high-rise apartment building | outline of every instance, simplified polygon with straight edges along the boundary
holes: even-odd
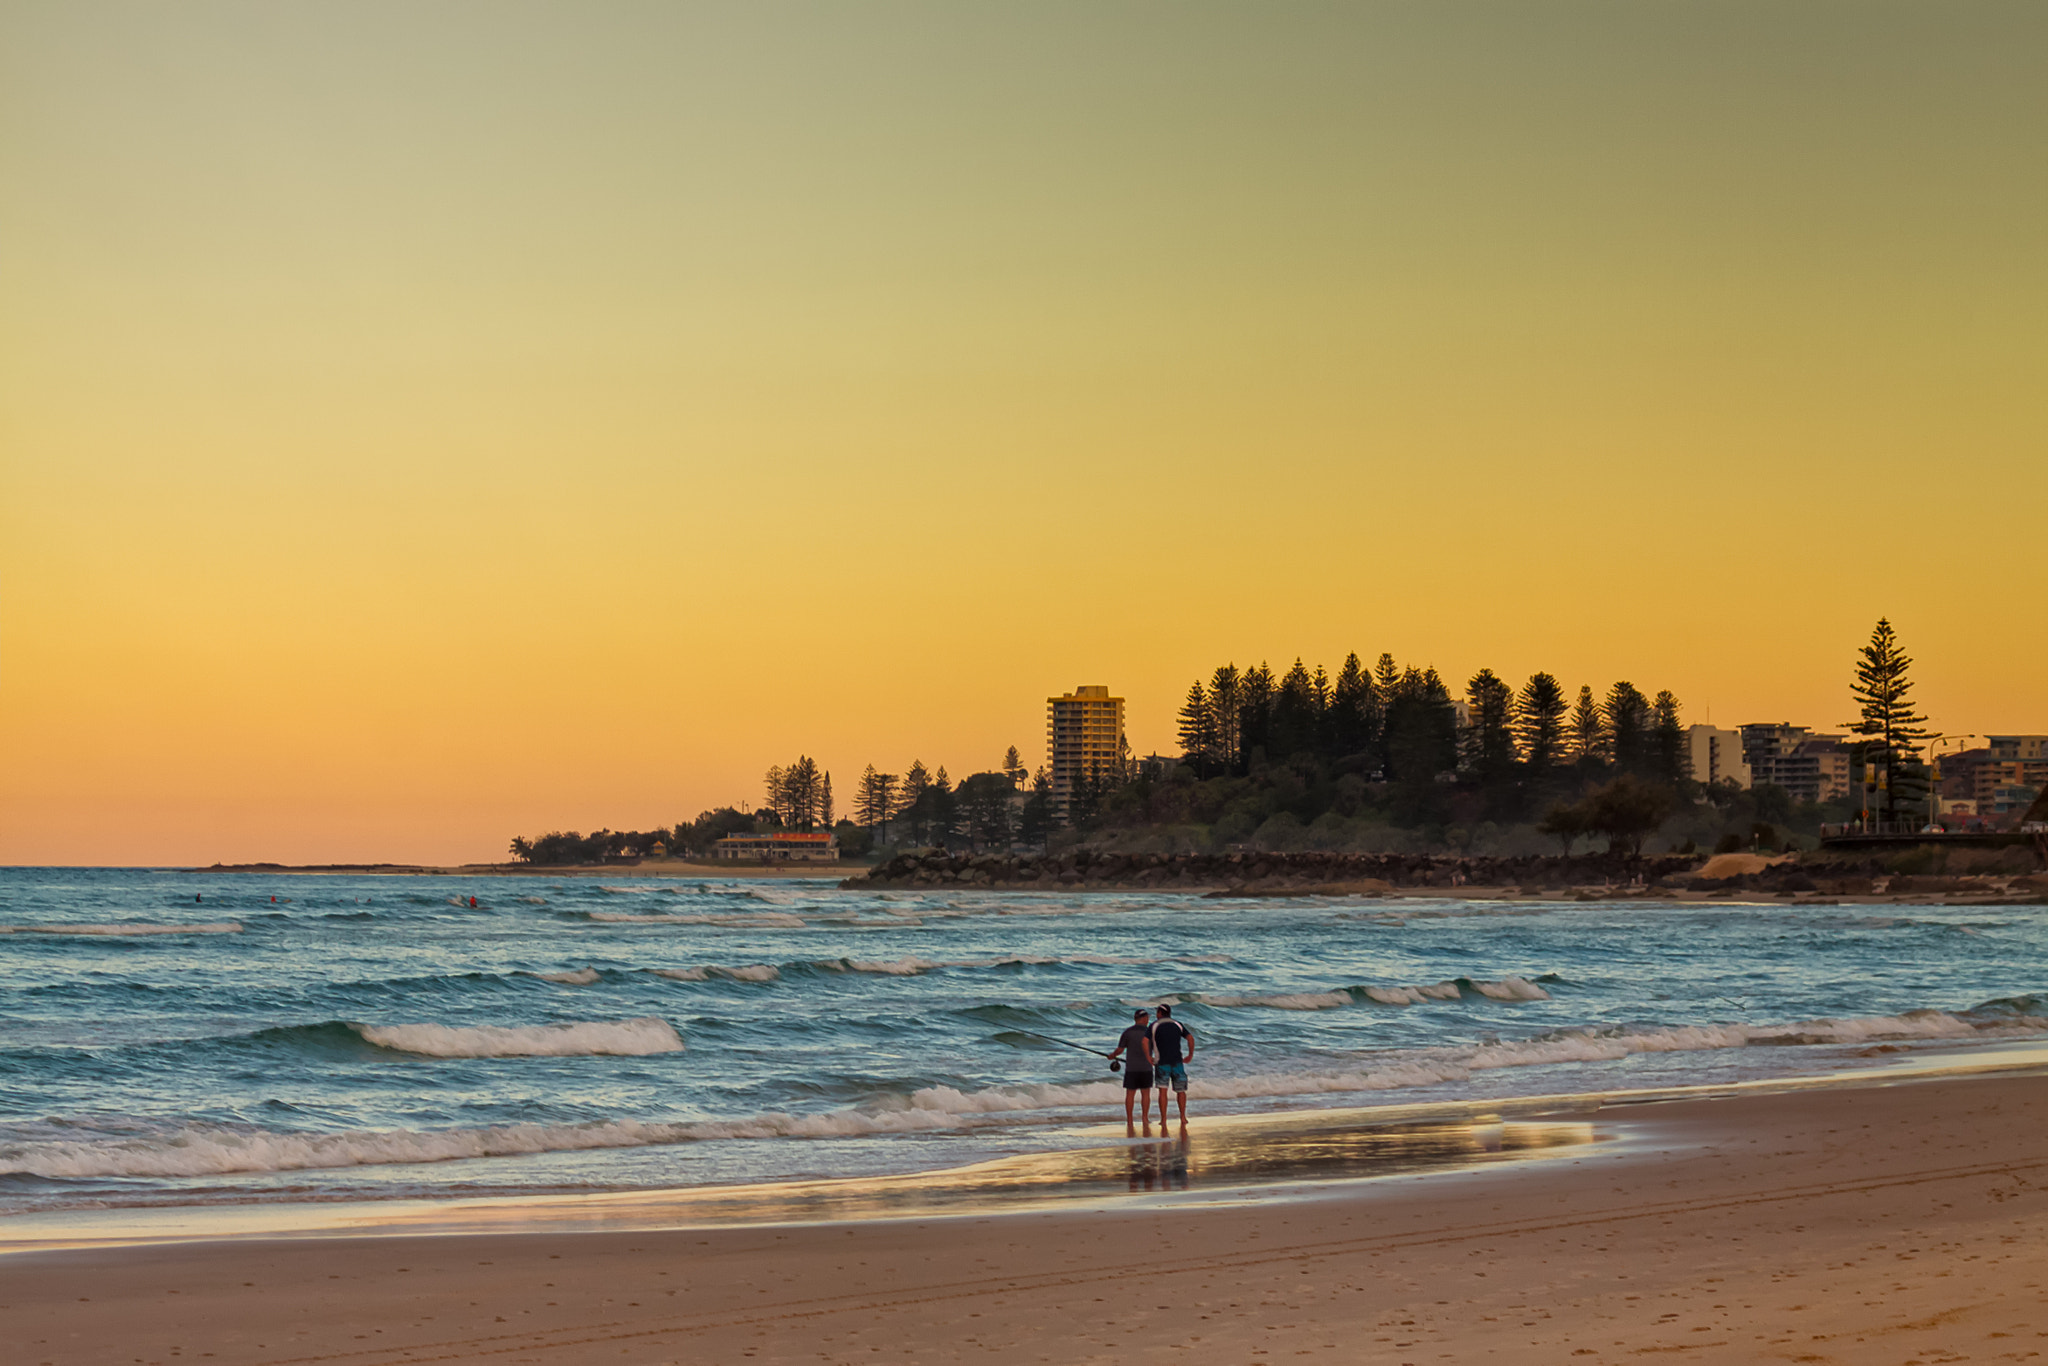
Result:
[[[1058,819],[1067,820],[1072,791],[1092,775],[1114,773],[1126,755],[1124,736],[1124,699],[1110,696],[1106,685],[1078,686],[1072,693],[1048,698],[1048,742],[1053,805]]]

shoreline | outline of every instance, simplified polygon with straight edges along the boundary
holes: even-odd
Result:
[[[1933,1352],[2016,1359],[2047,1349],[2048,1077],[2034,1070],[1905,1078],[1883,1071],[1838,1087],[1622,1104],[1561,1122],[1610,1131],[1605,1142],[1556,1144],[1535,1158],[1336,1182],[1282,1183],[1271,1198],[1242,1200],[1233,1187],[1137,1190],[1094,1206],[1021,1213],[582,1232],[523,1229],[400,1237],[251,1238],[26,1252],[10,1258],[0,1318],[34,1364],[201,1358],[251,1366],[335,1355],[361,1366],[421,1359],[542,1363],[941,1360],[1115,1362],[1306,1355],[1316,1360],[1617,1359],[1669,1351],[1712,1362],[1901,1360]]]
[[[1486,856],[1310,853],[1128,854],[1082,849],[1055,855],[963,854],[927,849],[896,854],[840,886],[853,891],[1154,892],[1222,898],[1336,897],[1554,901],[1675,901],[1755,900],[1783,904],[1853,904],[2048,905],[2048,879],[2030,853],[2023,853],[2027,871],[1917,875],[1892,871],[1880,859],[1843,860],[1810,855],[1661,855],[1634,859],[1604,854],[1576,856]]]
[[[443,866],[395,864],[288,865],[261,863],[178,868],[170,871],[189,874],[336,876],[535,877],[558,878],[639,877],[725,878],[736,877],[796,878],[818,880],[845,878],[847,869],[858,869],[863,865],[848,863],[772,864],[738,862],[694,863],[678,860],[659,860],[635,864],[571,865],[476,864]]]
[[[1134,1138],[1118,1122],[1080,1117],[1060,1129],[1078,1140],[1073,1145],[967,1163],[860,1177],[767,1179],[743,1184],[326,1200],[256,1199],[0,1214],[0,1260],[57,1249],[286,1238],[442,1236],[497,1231],[578,1233],[611,1229],[688,1230],[746,1225],[796,1226],[1042,1213],[1062,1208],[1113,1208],[1128,1153],[1194,1137],[1202,1148],[1187,1176],[1206,1192],[1248,1201],[1291,1198],[1292,1189],[1370,1182],[1418,1172],[1457,1173],[1506,1161],[1538,1161],[1558,1150],[1613,1143],[1632,1119],[1654,1107],[2005,1077],[2048,1077],[2048,1041],[2007,1040],[1960,1047],[1952,1041],[1861,1050],[1885,1062],[1809,1074],[1723,1082],[1483,1098],[1201,1113],[1187,1136],[1160,1126]]]
[[[2048,891],[2027,884],[2041,879],[1972,880],[1970,885],[1943,887],[1913,885],[1926,879],[1900,878],[1908,887],[1895,891],[1878,878],[1874,890],[1782,890],[1740,883],[1722,886],[1585,882],[1536,887],[1510,883],[1398,884],[1375,878],[1318,883],[1285,877],[1232,882],[1225,880],[1161,883],[1136,879],[1063,883],[1038,880],[1013,882],[925,881],[870,878],[853,865],[819,864],[788,866],[735,863],[703,864],[664,861],[634,865],[525,866],[521,865],[282,865],[266,863],[168,869],[182,874],[476,878],[538,878],[563,880],[661,878],[715,880],[760,879],[830,883],[830,890],[862,892],[1049,894],[1084,896],[1152,892],[1212,899],[1278,900],[1316,898],[1498,902],[1534,904],[1617,902],[1686,905],[1912,905],[2008,907],[2048,905]]]

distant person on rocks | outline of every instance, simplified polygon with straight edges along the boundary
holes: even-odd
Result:
[[[1187,1127],[1187,1076],[1185,1063],[1194,1057],[1194,1043],[1191,1031],[1172,1017],[1172,1007],[1162,1003],[1157,1010],[1158,1019],[1150,1031],[1154,1062],[1154,1071],[1163,1132],[1168,1116],[1168,1089],[1170,1085],[1177,1099],[1181,1125]]]
[[[1116,1046],[1109,1055],[1112,1063],[1121,1055],[1126,1055],[1124,1079],[1127,1134],[1136,1137],[1137,1129],[1133,1116],[1134,1104],[1139,1107],[1146,1135],[1150,1134],[1150,1093],[1154,1083],[1153,1052],[1149,1026],[1150,1012],[1140,1009],[1134,1012],[1134,1024],[1122,1032]],[[1166,1120],[1162,1096],[1162,1130]]]

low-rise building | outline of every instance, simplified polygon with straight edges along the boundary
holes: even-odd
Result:
[[[1978,804],[1979,811],[2004,824],[2031,807],[2044,789],[2035,785],[2000,785],[1992,790],[1988,803],[1981,800]]]
[[[712,856],[716,859],[741,860],[768,862],[837,862],[840,856],[835,833],[772,832],[768,834],[731,836],[713,841]]]
[[[1180,757],[1161,755],[1156,752],[1133,761],[1134,776],[1156,782],[1166,782],[1171,780],[1182,767]]]
[[[2028,751],[2014,743],[2003,748],[1981,747],[1941,756],[1941,797],[1975,801],[1980,812],[1989,812],[1997,800],[1996,795],[2002,789],[2030,788],[2037,790],[2048,788],[2048,757],[2033,759],[2017,757]],[[1993,737],[2005,740],[2019,740],[2033,737]]]
[[[1826,801],[1849,796],[1852,787],[1853,751],[1843,736],[1812,736],[1801,743],[1799,752],[1816,760],[1817,800]]]
[[[2048,763],[2048,735],[1992,735],[1986,737],[1991,754],[1999,761]]]
[[[1815,757],[1799,755],[1799,746],[1811,733],[1809,728],[1783,723],[1754,723],[1740,727],[1744,759],[1751,771],[1753,786],[1775,785],[1784,789],[1797,801],[1818,800],[1819,766]]]
[[[1845,736],[1813,733],[1809,728],[1786,723],[1748,724],[1741,727],[1743,756],[1751,771],[1751,786],[1774,784],[1784,789],[1795,801],[1814,802],[1848,796],[1852,789],[1853,751]]]

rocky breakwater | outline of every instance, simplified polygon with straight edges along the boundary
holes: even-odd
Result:
[[[1638,887],[1681,875],[1699,866],[1698,857],[1678,856],[1632,860],[1601,855],[1573,856],[1464,857],[1397,854],[1288,853],[1146,854],[1078,849],[1056,854],[958,853],[934,849],[903,852],[840,885],[854,890],[938,888],[1035,890],[1146,889],[1205,891],[1225,895],[1381,894],[1422,889],[1511,889],[1534,893],[1586,887]]]
[[[1723,855],[1716,855],[1696,871],[1667,879],[1668,884],[1682,890],[1721,897],[1748,895],[1829,900],[1874,900],[1936,904],[2005,904],[2038,905],[2048,900],[2048,874],[1963,873],[1959,874],[1911,874],[1894,871],[1883,857]]]

